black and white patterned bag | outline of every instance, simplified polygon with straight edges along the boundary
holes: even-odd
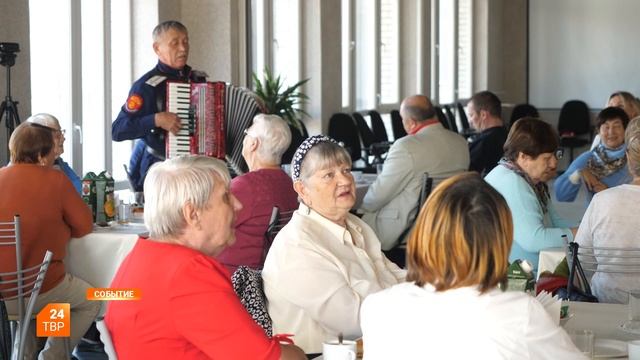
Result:
[[[234,290],[240,299],[243,305],[256,323],[263,329],[269,338],[273,337],[272,321],[267,310],[267,304],[262,281],[261,272],[245,266],[240,266],[233,274],[231,279]]]

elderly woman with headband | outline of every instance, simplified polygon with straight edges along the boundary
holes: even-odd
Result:
[[[261,269],[264,261],[264,235],[268,226],[273,207],[278,207],[279,211],[294,211],[298,204],[291,177],[280,168],[282,154],[287,150],[291,141],[291,132],[287,124],[279,116],[259,114],[254,118],[252,126],[246,130],[243,142],[242,154],[249,167],[250,172],[232,179],[230,187],[231,191],[243,205],[237,216],[235,226],[236,242],[221,253],[217,258],[232,274],[238,266],[244,265],[254,269]]]
[[[55,159],[53,166],[62,171],[72,183],[77,192],[81,193],[81,180],[73,170],[60,156],[64,153],[65,131],[61,127],[57,118],[52,115],[45,113],[40,113],[31,116],[25,121],[38,124],[51,128],[53,134]]]
[[[586,206],[590,201],[594,194],[605,189],[630,182],[631,178],[627,170],[626,161],[624,135],[629,119],[625,111],[617,107],[607,107],[598,114],[596,122],[596,128],[600,137],[600,143],[596,148],[582,154],[573,161],[565,172],[555,180],[554,186],[556,197],[559,201],[570,202],[575,200],[583,182],[588,192]]]
[[[269,339],[247,312],[234,291],[227,271],[214,257],[234,241],[233,221],[241,205],[229,190],[229,175],[225,164],[217,159],[201,156],[182,156],[153,165],[146,177],[144,187],[146,204],[144,218],[149,234],[148,238],[141,237],[119,268],[110,287],[115,288],[136,288],[143,294],[137,301],[114,301],[109,304],[105,320],[119,359],[305,359],[304,353],[294,345],[281,345],[278,336]]]
[[[323,341],[342,334],[346,338],[355,339],[361,336],[359,322],[360,306],[365,296],[404,281],[405,272],[385,258],[381,251],[380,241],[370,227],[356,216],[349,213],[355,202],[355,185],[351,170],[351,160],[349,154],[332,139],[321,134],[309,138],[299,147],[293,157],[292,168],[294,188],[302,202],[290,221],[278,234],[267,256],[262,274],[268,302],[268,308],[275,331],[291,331],[295,333],[296,343],[308,353],[320,353]]]
[[[532,297],[521,292],[504,292],[497,287],[505,281],[513,230],[512,218],[505,199],[476,173],[466,173],[447,179],[435,189],[420,212],[407,246],[408,273],[406,282],[368,297],[361,308],[364,351],[367,359],[586,359],[577,350],[563,329],[554,323],[540,303]]]
[[[633,178],[630,183],[607,189],[595,195],[584,215],[577,233],[575,241],[580,245],[601,247],[640,248],[640,242],[638,236],[640,232],[640,223],[637,218],[638,203],[640,203],[640,132],[639,119],[628,126],[625,134],[626,154],[628,169]],[[640,289],[640,280],[636,274],[617,274],[602,272],[596,272],[591,281],[593,293],[597,296],[600,302],[615,303],[627,303],[629,291]],[[596,262],[617,261],[610,258],[599,258],[596,253]]]
[[[559,144],[558,137],[550,124],[536,118],[522,118],[515,122],[510,131],[504,146],[504,158],[484,179],[504,196],[513,216],[514,228],[514,240],[509,259],[511,261],[518,259],[529,260],[537,270],[539,251],[551,247],[563,246],[562,236],[566,236],[570,242],[576,231],[563,219],[559,216],[551,200],[548,187],[546,183],[556,175],[558,160],[563,154],[558,148]]]

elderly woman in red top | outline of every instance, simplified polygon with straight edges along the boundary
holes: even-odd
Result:
[[[291,142],[291,133],[289,127],[279,116],[259,114],[254,118],[252,126],[245,131],[246,136],[243,141],[243,156],[249,166],[250,172],[235,178],[231,181],[231,191],[244,206],[238,213],[235,225],[236,242],[221,253],[217,258],[231,273],[239,266],[244,265],[254,269],[261,269],[264,262],[264,236],[268,226],[273,207],[278,207],[280,212],[294,210],[298,208],[297,195],[294,190],[291,177],[280,169],[281,158]]]
[[[11,157],[11,165],[0,169],[0,219],[6,221],[13,218],[14,214],[20,215],[21,221],[22,256],[23,268],[31,267],[41,262],[47,249],[53,252],[53,258],[48,270],[41,292],[35,305],[34,313],[38,313],[47,303],[71,303],[71,343],[72,349],[94,320],[100,308],[99,302],[86,301],[86,291],[91,285],[67,273],[63,262],[69,238],[82,236],[92,231],[92,220],[91,211],[82,200],[65,174],[51,167],[57,155],[54,149],[54,139],[52,129],[38,124],[26,122],[18,126],[14,131],[9,142]],[[64,342],[64,338],[49,338],[40,355],[40,359],[57,359],[66,358]],[[0,246],[0,272],[16,271],[15,253],[13,248]],[[38,346],[32,342],[27,344],[25,358],[32,359],[37,357]],[[17,313],[16,300],[7,302],[8,313]]]
[[[229,176],[225,164],[217,159],[199,156],[188,156],[171,159],[153,166],[145,178],[145,224],[149,231],[149,238],[141,238],[121,265],[111,285],[112,288],[138,288],[142,294],[140,300],[111,302],[107,310],[106,321],[119,359],[304,359],[304,353],[294,345],[281,345],[276,337],[269,339],[246,311],[233,290],[227,271],[214,257],[235,240],[233,226],[235,214],[242,206],[229,190]]]

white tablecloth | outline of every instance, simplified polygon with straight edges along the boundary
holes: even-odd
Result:
[[[552,248],[541,250],[539,254],[538,271],[538,275],[544,271],[548,271],[553,272],[555,269],[565,257],[565,251],[563,247],[557,248]]]
[[[139,233],[147,232],[144,224],[133,223],[128,225],[117,225],[106,228],[95,228],[93,232],[81,238],[73,238],[69,243],[65,260],[66,271],[86,281],[94,287],[104,288],[109,286],[122,261],[135,245]],[[104,313],[104,305],[100,315]]]

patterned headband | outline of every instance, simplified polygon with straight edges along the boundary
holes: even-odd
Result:
[[[331,138],[325,135],[315,135],[308,138],[299,146],[294,155],[291,164],[292,178],[294,182],[300,180],[301,168],[301,164],[304,158],[309,151],[316,145],[325,142],[331,142],[338,145],[338,142]]]

